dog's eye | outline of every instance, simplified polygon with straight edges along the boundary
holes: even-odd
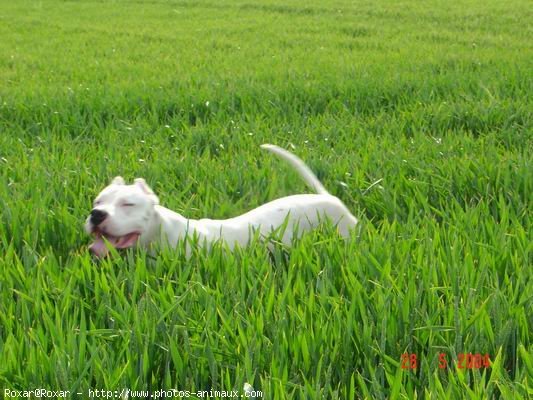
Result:
[[[133,203],[123,203],[122,206],[127,207],[132,207],[136,205]]]

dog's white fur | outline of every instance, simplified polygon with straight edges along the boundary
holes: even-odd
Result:
[[[87,232],[96,236],[100,245],[93,244],[93,252],[98,256],[103,256],[108,253],[102,237],[106,237],[111,245],[122,248],[137,245],[148,247],[154,243],[165,244],[175,247],[179,241],[196,235],[199,244],[209,244],[221,239],[232,249],[236,244],[246,246],[257,230],[262,238],[268,236],[277,229],[283,228],[282,240],[284,244],[290,245],[294,235],[313,229],[326,218],[335,224],[340,235],[347,238],[358,221],[338,198],[328,193],[324,187],[303,161],[291,153],[275,145],[263,144],[262,148],[270,151],[288,161],[317,194],[301,194],[284,197],[265,204],[237,217],[222,220],[208,219],[189,219],[160,205],[157,197],[142,178],[136,179],[134,184],[126,185],[122,177],[117,177],[97,196],[92,212],[103,212],[108,216],[96,226],[89,215],[85,225]]]

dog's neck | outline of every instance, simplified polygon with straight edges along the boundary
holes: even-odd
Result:
[[[149,247],[152,242],[166,243],[174,247],[175,247],[178,241],[184,237],[187,233],[189,225],[189,220],[181,215],[169,209],[159,205],[155,205],[152,218],[149,218],[149,224],[144,231],[140,238],[140,246]],[[169,224],[172,225],[174,229],[165,229],[165,225]]]

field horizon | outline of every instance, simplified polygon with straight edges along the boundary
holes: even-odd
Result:
[[[268,399],[523,399],[533,396],[531,215],[532,197],[532,82],[531,11],[528,1],[400,1],[228,1],[0,1],[0,360],[0,394],[38,388],[69,391],[67,398],[85,398],[89,390],[242,390],[246,382]],[[82,229],[95,195],[117,174],[129,181],[142,176],[159,196],[161,204],[189,218],[229,218],[284,195],[309,192],[302,180],[283,162],[259,148],[262,143],[278,144],[304,159],[330,192],[340,198],[361,222],[351,241],[343,242],[327,226],[296,241],[290,250],[278,247],[271,253],[261,241],[231,253],[218,246],[210,252],[199,249],[187,260],[181,247],[151,255],[135,249],[96,263],[86,251],[91,238]]]

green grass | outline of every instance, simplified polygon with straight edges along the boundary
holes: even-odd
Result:
[[[0,1],[0,390],[40,388],[86,392],[90,389],[129,389],[240,390],[248,381],[268,399],[420,398],[523,399],[533,395],[533,290],[531,249],[532,165],[532,85],[531,12],[529,1],[399,1],[263,1]],[[210,255],[200,251],[187,261],[180,248],[151,257],[139,251],[96,264],[87,253],[88,238],[81,228],[94,196],[118,173],[130,180],[141,175],[151,184],[164,205],[192,218],[233,216],[279,196],[308,190],[289,167],[257,147],[266,141],[288,147],[308,162],[331,192],[340,197],[361,221],[359,234],[347,245],[326,230],[308,234],[288,252],[269,254],[260,242],[232,254],[216,248]],[[462,371],[453,366],[461,353],[490,354],[492,367]],[[403,352],[418,355],[417,370],[401,369]],[[439,353],[446,353],[450,368],[439,370]]]

